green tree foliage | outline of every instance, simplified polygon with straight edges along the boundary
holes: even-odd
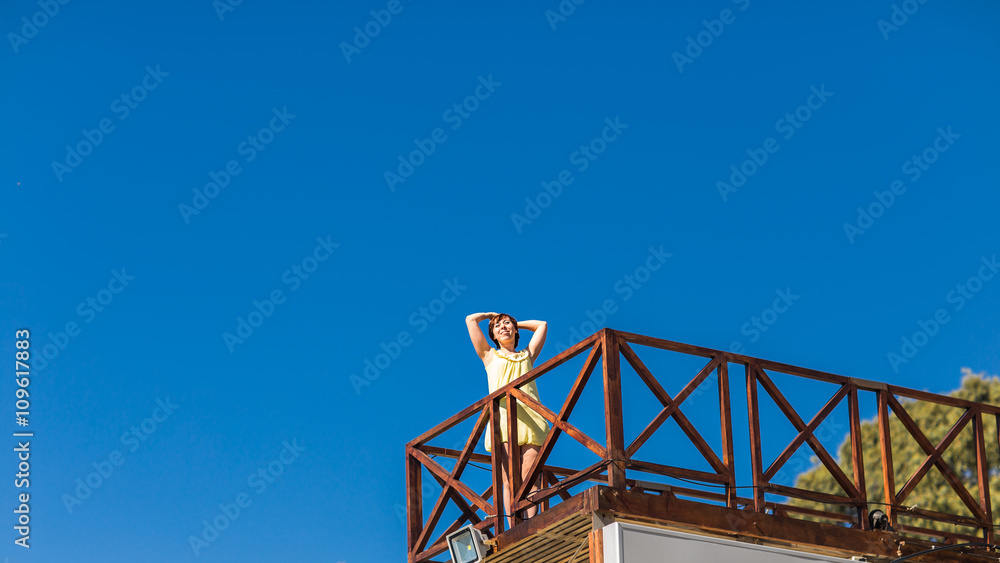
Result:
[[[901,505],[968,517],[972,514],[937,468],[933,467]],[[928,456],[893,413],[890,426],[895,483],[897,493]],[[919,401],[905,400],[901,404],[935,447],[964,413],[963,409]],[[864,455],[864,473],[870,509],[885,508],[875,503],[885,503],[877,418],[863,421],[861,430]],[[971,421],[942,456],[960,478],[974,499],[979,500],[974,439]],[[963,368],[962,386],[950,396],[980,403],[1000,405],[1000,379]],[[998,454],[997,423],[993,416],[984,415],[985,438],[989,460],[991,503],[994,514],[1000,509],[1000,458]],[[796,486],[803,489],[844,496],[844,492],[824,466],[818,465],[798,476]],[[935,530],[975,535],[974,529],[921,519],[906,519],[905,523]],[[838,464],[853,481],[849,435],[838,448]],[[850,514],[853,506],[822,505],[793,498],[790,504]]]

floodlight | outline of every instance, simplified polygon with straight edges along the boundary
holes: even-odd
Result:
[[[483,561],[487,553],[487,548],[482,533],[472,525],[468,525],[446,536],[447,542],[453,563],[477,563]]]
[[[888,516],[882,511],[877,509],[871,511],[869,515],[869,522],[873,530],[881,530],[894,531],[889,522]]]

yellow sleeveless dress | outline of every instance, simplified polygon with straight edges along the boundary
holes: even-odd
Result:
[[[486,368],[488,376],[489,389],[491,393],[524,375],[533,368],[532,361],[526,349],[512,354],[499,350],[491,349],[487,354],[493,356]],[[549,432],[549,425],[545,418],[535,411],[518,402],[517,407],[517,429],[519,445],[541,445]],[[507,431],[507,418],[506,399],[501,399],[500,404],[500,419],[502,442],[508,442]],[[533,381],[518,388],[540,404],[536,383]],[[485,432],[485,447],[488,452],[492,452],[492,434],[489,423]]]

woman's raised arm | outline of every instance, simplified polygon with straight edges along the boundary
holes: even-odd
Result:
[[[478,356],[482,359],[491,347],[479,325],[481,321],[494,317],[497,313],[477,313],[471,314],[466,317],[466,322],[470,338]]]
[[[524,329],[534,332],[527,348],[530,356],[533,362],[539,355],[544,345],[547,333],[547,325],[546,321],[530,320],[518,322],[518,329]]]

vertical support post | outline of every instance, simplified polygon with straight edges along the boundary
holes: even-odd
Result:
[[[850,434],[852,457],[852,466],[855,486],[861,497],[856,499],[857,522],[859,529],[866,530],[870,529],[868,514],[867,492],[864,471],[864,460],[863,451],[864,443],[862,439],[858,391],[857,387],[853,384],[849,384],[848,399]]]
[[[604,558],[603,537],[604,533],[603,528],[597,528],[589,532],[587,540],[588,541],[589,563],[604,563]],[[569,563],[575,563],[576,559],[572,559]]]
[[[753,479],[754,511],[759,512],[764,512],[766,503],[765,494],[765,484],[763,476],[761,441],[757,389],[757,366],[753,363],[746,363],[746,377],[750,441],[751,449],[751,460]]]
[[[553,486],[557,484],[554,478],[550,477],[548,472],[543,471],[539,477],[542,489],[550,487],[548,486]],[[539,509],[539,512],[547,511],[550,507],[550,499],[546,498],[542,503]]]
[[[408,556],[409,561],[413,561],[414,551],[417,545],[423,525],[422,500],[421,464],[411,453],[411,448],[407,448],[406,457],[407,516]]]
[[[493,528],[495,537],[502,533],[505,525],[504,519],[503,486],[502,456],[503,446],[500,425],[499,407],[500,399],[498,396],[491,401],[490,410],[491,458],[493,492],[494,506]]]
[[[520,487],[521,475],[521,449],[519,443],[517,426],[518,422],[516,398],[508,391],[506,395],[507,417],[507,434],[508,440],[507,444],[508,452],[508,485],[511,496],[510,508],[512,519],[512,526],[522,522],[517,508],[520,499],[515,496]]]
[[[732,430],[732,424],[728,369],[728,362],[724,358],[717,367],[720,413],[721,438],[722,444],[723,462],[727,470],[726,503],[727,507],[734,509],[737,507],[737,497],[735,463]]]
[[[985,517],[983,536],[985,543],[994,543],[994,533],[989,486],[989,466],[985,441],[982,411],[978,411],[973,417],[973,427],[976,452],[978,485],[980,505],[983,510]]]
[[[608,469],[608,482],[610,487],[621,490],[625,490],[626,484],[625,470],[626,466],[622,409],[622,399],[620,361],[620,354],[617,333],[604,327],[601,331],[603,353],[602,357],[604,385],[606,437],[606,447],[609,464]]]
[[[876,392],[881,456],[885,510],[891,526],[895,527],[897,523],[895,504],[896,491],[894,481],[894,469],[892,455],[890,428],[890,410],[888,404],[888,390],[884,388]]]

